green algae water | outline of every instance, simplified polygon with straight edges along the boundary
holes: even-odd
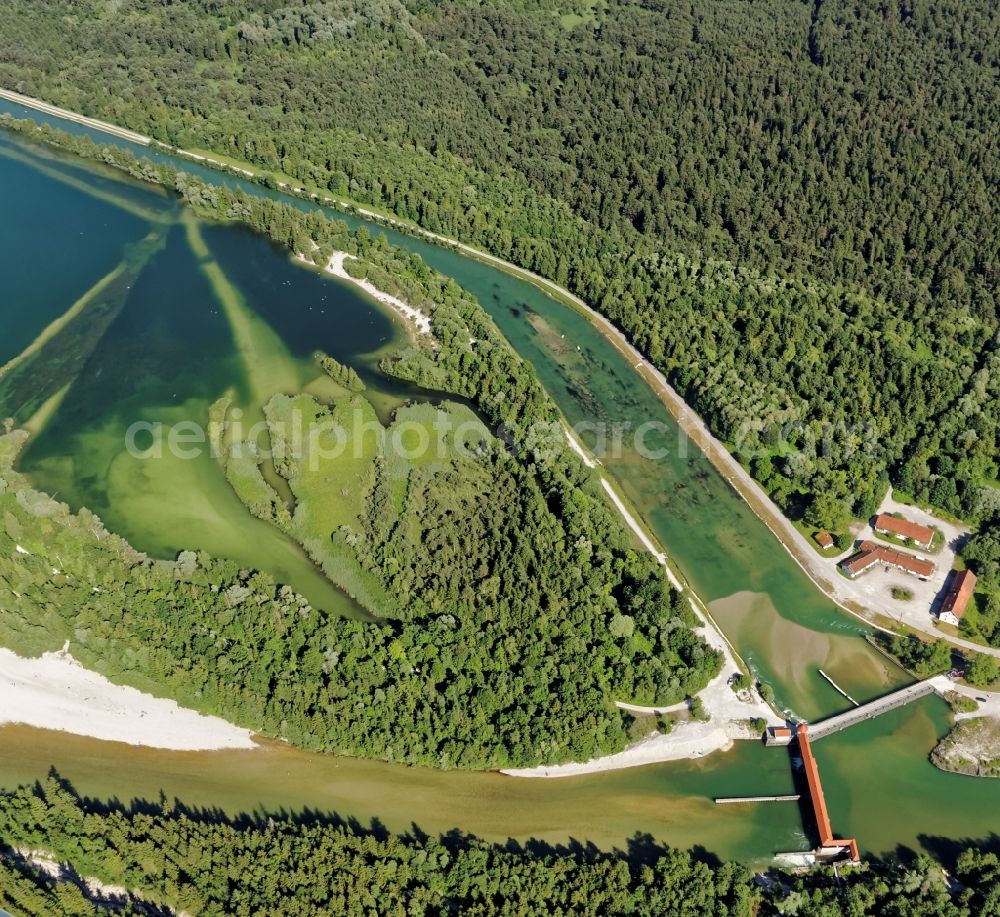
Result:
[[[321,373],[301,345],[292,353],[281,340],[279,316],[271,316],[278,328],[262,342],[249,369],[240,363],[227,311],[191,249],[175,203],[126,181],[111,191],[130,203],[145,194],[141,205],[163,234],[162,244],[143,262],[132,282],[93,304],[113,317],[94,340],[81,340],[74,325],[60,333],[86,351],[80,364],[56,384],[67,383],[21,459],[21,467],[37,485],[77,509],[85,506],[152,557],[171,558],[182,550],[202,550],[272,574],[276,581],[294,586],[315,605],[339,614],[363,615],[351,599],[331,585],[296,544],[272,527],[250,515],[228,484],[218,462],[205,450],[195,459],[176,457],[168,450],[155,459],[137,457],[125,447],[132,425],[163,425],[164,430],[191,420],[206,428],[211,404],[227,393],[247,410],[255,407],[252,391],[261,374],[268,396],[283,387],[276,374],[294,391]],[[357,339],[375,356],[396,334],[390,321],[362,300],[297,267],[267,243],[235,228],[210,227],[222,249],[236,238],[262,278],[258,295],[273,299],[276,286],[306,314],[316,309],[312,346],[355,353]],[[12,199],[4,215],[17,226],[25,209],[54,209],[67,193],[79,223],[105,221],[111,193],[105,187],[98,198],[74,192],[61,178],[77,178],[75,164],[52,158],[33,178],[31,202]],[[94,274],[122,256],[127,236],[104,237],[95,231],[99,242]],[[0,158],[5,187],[21,179],[22,161]],[[68,308],[75,291],[56,284],[51,294],[55,314]],[[26,373],[29,386],[49,368],[46,351]],[[134,235],[150,230],[131,217],[125,224]],[[255,317],[253,296],[236,307]],[[322,318],[328,299],[338,301],[327,319]],[[74,252],[87,247],[78,239],[66,245]],[[22,277],[25,271],[12,267],[10,275]],[[17,301],[5,299],[14,315]]]
[[[0,274],[3,278],[3,325],[0,337],[0,367],[26,349],[45,329],[119,263],[124,244],[137,241],[148,231],[144,222],[114,205],[89,198],[83,192],[67,187],[56,193],[51,179],[26,164],[4,154],[17,149],[0,134],[0,160],[4,179],[0,192]]]
[[[812,747],[821,771],[826,800],[837,831],[858,838],[864,850],[878,854],[893,853],[897,848],[924,849],[943,858],[946,863],[961,849],[988,841],[990,848],[998,847],[1000,818],[1000,780],[941,772],[928,760],[927,752],[949,729],[947,707],[938,699],[930,696],[910,706],[889,713],[816,742]]]
[[[267,570],[320,605],[347,614],[359,612],[298,550],[268,526],[265,533],[234,499],[211,459],[153,470],[120,451],[124,434],[133,419],[205,419],[210,403],[227,392],[247,408],[272,384],[308,378],[311,351],[319,347],[356,368],[388,407],[413,394],[378,375],[377,358],[400,339],[399,325],[352,288],[298,267],[267,243],[237,228],[198,225],[199,255],[175,202],[131,182],[115,181],[85,165],[8,140],[18,157],[0,157],[0,196],[5,224],[12,219],[15,168],[34,172],[34,206],[54,209],[70,194],[81,223],[118,200],[126,217],[91,274],[52,298],[51,310],[20,336],[30,340],[116,265],[122,248],[151,232],[160,234],[134,282],[115,288],[114,320],[88,344],[87,359],[42,416],[21,467],[42,486],[72,504],[91,506],[114,528],[157,557],[195,546]],[[623,849],[637,832],[680,846],[700,845],[722,856],[754,861],[809,845],[797,807],[779,804],[717,808],[713,796],[786,793],[792,783],[787,754],[747,742],[712,758],[556,781],[437,771],[314,755],[277,745],[260,752],[169,753],[17,728],[0,729],[0,783],[11,785],[42,776],[53,764],[84,793],[131,798],[165,794],[229,811],[315,808],[399,829],[464,830],[497,840],[593,843]],[[781,703],[811,719],[840,709],[842,699],[817,675],[820,665],[859,698],[881,693],[902,679],[860,640],[861,627],[820,595],[762,524],[692,445],[684,451],[665,409],[617,351],[579,314],[528,284],[464,256],[394,233],[386,234],[474,292],[539,376],[571,422],[662,423],[663,458],[651,461],[628,449],[604,462],[757,673],[775,686]],[[944,705],[932,698],[818,744],[836,832],[857,834],[864,850],[881,853],[898,843],[933,848],[935,823],[946,836],[983,837],[993,830],[997,785],[939,773],[925,759],[943,725]],[[0,300],[0,328],[18,321],[5,272]],[[49,278],[44,273],[18,283],[43,301]],[[923,800],[918,823],[901,803],[904,792]],[[260,373],[246,366],[240,341],[262,357]],[[206,170],[208,180],[240,182]],[[860,788],[858,762],[869,762]],[[24,157],[44,160],[33,170]],[[248,191],[275,194],[243,182]]]
[[[686,444],[665,407],[619,352],[579,312],[561,304],[531,284],[460,253],[333,211],[330,216],[385,234],[392,243],[407,248],[475,294],[520,354],[531,363],[570,423],[613,424],[633,430],[652,419],[663,427],[647,437],[647,445],[664,456],[648,460],[629,447],[604,464],[730,637],[752,670],[775,689],[777,703],[793,714],[812,720],[841,710],[843,699],[819,673],[820,667],[858,700],[874,697],[906,681],[905,676],[858,638],[867,631],[862,623],[842,612],[820,593],[753,512],[693,444]],[[152,150],[139,150],[125,141],[0,100],[0,109],[131,149],[151,158],[172,162],[208,181],[241,187],[247,192],[274,198],[281,195],[254,183]],[[286,197],[293,205],[312,209],[312,205]]]
[[[518,352],[533,365],[544,385],[586,444],[602,456],[602,463],[709,608],[753,671],[774,687],[778,703],[796,715],[812,720],[840,711],[845,701],[818,672],[821,667],[858,700],[875,697],[910,680],[860,638],[868,631],[861,622],[842,612],[817,589],[765,526],[693,443],[687,442],[663,404],[617,349],[581,313],[557,301],[528,283],[460,253],[383,229],[391,242],[417,252],[424,260],[474,293]],[[600,430],[623,429],[621,452],[607,454],[597,441]],[[629,433],[652,421],[659,426],[646,434],[643,444],[656,458],[643,457],[633,445]]]
[[[842,708],[843,698],[818,674],[821,667],[858,699],[880,695],[906,679],[858,637],[864,630],[860,623],[837,610],[814,586],[759,519],[693,444],[686,441],[658,398],[611,343],[584,316],[537,291],[530,296],[502,285],[494,288],[486,301],[505,334],[534,366],[585,444],[593,449],[684,574],[757,676],[774,686],[778,703],[797,715],[813,720]],[[643,456],[626,433],[619,453],[602,445],[587,425],[597,423],[600,430],[636,430],[652,421],[659,425],[644,435],[643,445],[654,458]]]

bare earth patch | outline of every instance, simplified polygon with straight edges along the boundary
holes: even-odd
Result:
[[[1000,717],[975,717],[960,720],[948,735],[943,738],[931,753],[931,759],[936,766],[943,770],[974,776],[1000,777]]]

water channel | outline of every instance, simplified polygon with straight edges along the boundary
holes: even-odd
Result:
[[[251,401],[219,299],[186,246],[176,201],[162,193],[0,133],[0,364],[15,356],[65,310],[116,268],[126,250],[154,230],[163,242],[126,291],[113,323],[42,426],[21,465],[36,482],[72,505],[94,508],[108,524],[157,557],[195,546],[268,570],[324,607],[351,615],[359,612],[290,542],[246,514],[211,461],[162,466],[153,474],[122,453],[123,431],[137,417],[204,419],[209,404],[226,391]],[[398,830],[465,831],[496,840],[591,843],[624,849],[635,834],[751,861],[808,845],[796,806],[715,807],[712,796],[789,792],[788,757],[750,742],[705,760],[557,781],[516,780],[492,774],[454,773],[313,755],[273,744],[259,752],[175,753],[139,749],[18,727],[0,729],[0,785],[42,777],[53,765],[84,793],[118,798],[176,796],[190,804],[236,811],[319,809]],[[780,703],[807,719],[841,710],[843,700],[817,672],[822,667],[858,699],[872,698],[907,679],[862,640],[863,627],[828,601],[693,444],[684,445],[662,403],[585,317],[521,280],[449,249],[373,226],[473,292],[538,375],[571,423],[662,424],[662,458],[650,461],[628,448],[604,464],[756,673],[773,685]],[[994,830],[1000,784],[940,773],[926,755],[948,724],[943,703],[930,699],[825,740],[816,747],[835,828],[877,854],[901,845],[939,847],[938,837],[984,837]],[[203,240],[245,309],[270,330],[269,362],[307,382],[310,353],[319,347],[361,371],[386,411],[414,393],[379,375],[376,362],[404,333],[397,320],[352,287],[302,269],[264,241],[232,227],[202,226]],[[275,191],[184,162],[185,170],[269,196]],[[92,131],[0,101],[0,109],[85,134]]]

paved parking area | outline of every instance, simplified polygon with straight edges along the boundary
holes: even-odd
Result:
[[[919,621],[919,626],[925,628],[931,623],[938,603],[943,600],[945,587],[951,569],[939,565],[931,579],[924,581],[894,568],[880,566],[869,570],[854,580],[843,580],[845,590],[849,588],[862,603],[904,623]],[[894,598],[891,591],[895,588],[906,590],[913,597],[905,600]]]
[[[932,560],[935,565],[935,572],[929,580],[925,581],[896,569],[883,566],[875,567],[851,581],[833,569],[838,597],[851,599],[911,626],[925,631],[933,627],[939,605],[943,601],[956,554],[969,533],[967,528],[941,520],[918,508],[900,503],[894,499],[891,489],[879,508],[879,512],[900,514],[912,521],[940,530],[945,536],[945,545],[936,554],[909,547],[897,546],[899,550]],[[855,541],[868,540],[895,547],[877,537],[871,527],[870,520],[855,533]],[[911,592],[912,598],[904,600],[893,598],[892,593],[893,587]],[[829,561],[833,567],[856,552],[856,546]]]

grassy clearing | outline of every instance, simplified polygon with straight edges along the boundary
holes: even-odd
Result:
[[[389,604],[380,584],[362,570],[352,552],[348,532],[357,530],[367,494],[373,481],[375,460],[380,454],[384,430],[370,404],[360,396],[342,397],[326,407],[309,395],[301,394],[292,397],[276,394],[265,407],[275,470],[286,482],[295,502],[295,511],[286,521],[276,509],[276,522],[302,546],[327,576],[375,613]],[[255,483],[254,492],[261,495],[260,483]],[[244,488],[252,486],[244,480]]]
[[[819,530],[814,526],[810,526],[799,520],[790,520],[792,524],[803,536],[815,552],[820,556],[826,558],[836,557],[847,548],[839,545],[850,545],[850,536],[831,531],[835,541],[833,546],[825,549],[820,546],[816,540],[816,536]]]
[[[339,525],[356,525],[363,508],[364,496],[375,459],[381,453],[380,442],[384,430],[373,410],[365,399],[358,397],[344,398],[325,408],[310,396],[302,394],[294,397],[276,396],[267,404],[265,411],[270,431],[276,469],[288,482],[297,502],[295,526],[304,537],[329,537],[327,519]],[[296,436],[301,436],[300,445],[295,442]]]
[[[231,452],[226,463],[226,479],[242,502],[255,517],[276,524],[283,528],[290,524],[291,516],[287,505],[265,478],[261,470],[261,460],[256,456],[251,443],[243,443]]]
[[[389,456],[405,460],[418,467],[429,467],[450,462],[462,455],[485,447],[492,439],[491,434],[470,408],[456,404],[437,406],[430,404],[413,404],[396,411],[395,420],[387,430],[387,449]]]
[[[479,466],[469,457],[491,441],[489,431],[467,406],[416,404],[400,408],[389,425],[383,425],[369,400],[328,380],[310,384],[311,392],[273,396],[264,407],[275,471],[286,485],[294,503],[293,512],[262,473],[260,460],[254,449],[244,442],[229,450],[225,472],[234,493],[254,515],[277,526],[297,541],[330,578],[376,614],[397,606],[395,598],[388,595],[382,582],[366,569],[366,524],[371,513],[381,513],[389,527],[400,525],[406,537],[419,543],[423,535],[419,518],[406,508],[460,466],[463,473]],[[449,484],[440,484],[435,498],[455,501],[454,512],[463,512],[466,496]],[[331,399],[325,404],[317,400],[317,387]],[[489,487],[489,481],[476,481],[476,491]]]
[[[563,12],[557,12],[561,27],[565,30],[569,30],[579,25],[584,24],[597,27],[600,15],[606,13],[606,6],[603,0],[579,0],[574,9]]]

